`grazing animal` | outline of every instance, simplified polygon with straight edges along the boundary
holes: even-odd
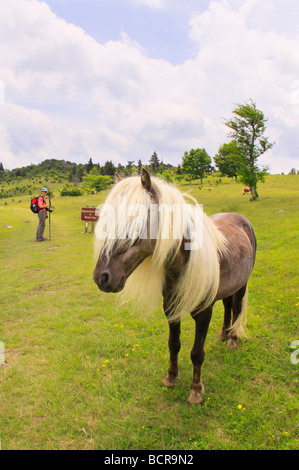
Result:
[[[244,187],[243,192],[243,193],[241,194],[246,195],[246,193],[251,193],[251,188],[249,187]]]
[[[93,274],[94,280],[100,290],[110,293],[124,291],[126,298],[153,306],[159,305],[163,295],[163,306],[169,325],[169,339],[170,363],[167,376],[163,382],[164,386],[174,386],[178,372],[178,355],[180,348],[180,325],[184,313],[190,313],[195,321],[195,339],[191,354],[193,366],[193,379],[188,402],[192,404],[202,403],[203,386],[201,380],[201,368],[204,358],[204,344],[212,314],[213,305],[218,300],[222,300],[224,305],[224,322],[220,336],[222,340],[228,340],[227,346],[231,349],[237,347],[237,338],[245,335],[242,324],[247,304],[247,282],[254,266],[256,247],[256,240],[252,226],[247,219],[237,213],[220,213],[208,217],[194,199],[157,178],[151,177],[147,171],[143,168],[141,176],[131,177],[119,181],[110,192],[101,210],[101,216],[96,227],[96,249],[99,255]],[[186,204],[186,198],[192,199],[193,204]]]

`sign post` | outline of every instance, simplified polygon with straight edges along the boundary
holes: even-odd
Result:
[[[98,209],[94,206],[90,208],[87,204],[86,207],[81,208],[81,221],[85,221],[85,233],[88,233],[88,223],[92,221],[92,234],[94,231],[94,222],[97,222],[99,218],[99,209]]]

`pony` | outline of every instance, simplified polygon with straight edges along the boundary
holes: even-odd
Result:
[[[100,210],[101,215],[95,229],[95,253],[98,258],[93,273],[93,278],[100,290],[109,293],[122,292],[126,300],[132,300],[153,309],[160,305],[163,297],[163,307],[169,326],[169,338],[168,342],[170,361],[167,375],[163,382],[163,386],[174,387],[178,373],[178,356],[180,349],[181,321],[186,314],[190,314],[195,322],[195,338],[191,354],[191,359],[193,366],[193,377],[188,404],[202,404],[204,390],[201,378],[201,369],[204,359],[204,345],[210,322],[214,303],[219,300],[223,300],[224,310],[224,319],[220,337],[230,349],[236,348],[238,339],[245,335],[243,321],[246,313],[248,294],[247,283],[255,262],[256,240],[252,226],[246,218],[236,213],[219,213],[208,217],[194,198],[187,194],[183,194],[175,187],[149,174],[147,170],[142,169],[141,175],[118,179]]]
[[[251,193],[251,188],[249,187],[244,187],[243,192],[243,193],[241,194],[246,195],[246,193]]]

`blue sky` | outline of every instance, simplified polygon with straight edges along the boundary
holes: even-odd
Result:
[[[148,57],[155,58],[164,58],[174,64],[181,63],[194,55],[194,46],[188,36],[190,15],[195,11],[202,11],[209,2],[194,0],[173,0],[169,5],[161,2],[161,8],[157,6],[160,2],[151,1],[139,2],[127,0],[47,0],[46,2],[56,14],[64,19],[81,27],[89,34],[102,44],[110,40],[117,41],[123,32],[136,41],[143,47]]]
[[[154,151],[166,162],[177,165],[185,152],[193,148],[205,148],[212,158],[228,137],[224,119],[230,118],[234,105],[253,99],[268,118],[267,135],[276,145],[260,159],[260,164],[270,166],[271,173],[288,172],[293,167],[299,169],[299,69],[298,0],[203,0],[61,0],[0,0],[0,161],[9,169],[39,162],[47,158],[63,158],[70,161],[86,163],[90,157],[101,164],[111,159],[115,164],[141,160],[146,164]]]

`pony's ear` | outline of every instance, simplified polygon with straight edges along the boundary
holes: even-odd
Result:
[[[141,177],[141,182],[142,186],[146,189],[146,191],[150,192],[151,188],[151,180],[149,172],[144,168],[142,168]]]
[[[116,171],[115,176],[116,182],[118,182],[122,180],[123,179]]]

